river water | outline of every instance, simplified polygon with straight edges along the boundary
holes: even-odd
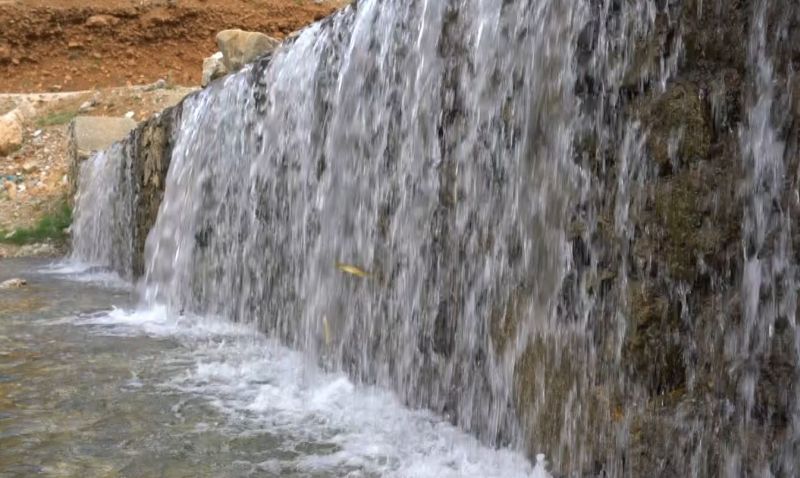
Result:
[[[523,457],[506,450],[490,449],[429,412],[405,408],[394,394],[379,388],[354,385],[344,374],[324,372],[299,353],[272,342],[253,328],[211,318],[170,316],[162,309],[136,310],[129,285],[114,276],[75,266],[28,259],[0,261],[0,281],[19,276],[29,281],[26,288],[0,291],[0,477],[64,476],[197,477],[201,476],[334,477],[406,476],[413,477],[478,476],[482,477],[547,476],[541,467],[532,467]]]

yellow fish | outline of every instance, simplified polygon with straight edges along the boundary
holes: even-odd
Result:
[[[323,316],[323,331],[324,335],[325,345],[330,345],[331,339],[329,324],[326,316]]]
[[[339,262],[336,262],[336,268],[345,273],[356,276],[362,278],[370,277],[370,273],[356,266]]]

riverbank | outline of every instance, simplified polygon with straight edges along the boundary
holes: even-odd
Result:
[[[63,210],[73,202],[69,196],[70,145],[69,124],[76,116],[119,117],[129,116],[133,121],[142,121],[177,103],[196,88],[157,84],[57,94],[0,94],[0,115],[20,107],[31,110],[32,114],[22,123],[23,141],[20,148],[0,160],[0,257],[62,254],[66,249],[69,236],[70,213]],[[51,226],[57,224],[63,227],[56,229]]]

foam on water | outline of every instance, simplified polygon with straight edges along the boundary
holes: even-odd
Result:
[[[162,385],[165,389],[202,397],[228,417],[227,423],[218,425],[232,434],[244,435],[268,432],[280,436],[288,448],[293,444],[307,444],[310,452],[302,456],[259,463],[258,468],[267,472],[280,472],[289,468],[302,473],[360,476],[435,477],[460,476],[547,478],[542,456],[533,468],[523,456],[506,449],[497,450],[484,446],[474,437],[461,431],[430,412],[405,408],[394,393],[375,387],[356,387],[343,373],[328,373],[309,362],[306,357],[267,338],[252,326],[204,317],[170,316],[165,309],[156,307],[132,312],[119,309],[107,313],[73,319],[77,325],[94,327],[94,333],[123,337],[145,336],[176,341],[182,346],[165,361],[165,366],[191,364]]]
[[[128,289],[132,287],[132,283],[122,277],[117,273],[105,267],[80,261],[73,258],[67,258],[63,260],[49,264],[37,269],[36,272],[47,275],[61,276],[71,281],[87,283],[115,289]]]

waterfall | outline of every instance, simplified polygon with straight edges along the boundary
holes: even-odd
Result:
[[[473,1],[469,2],[364,2],[308,29],[278,53],[186,102],[161,210],[147,244],[146,295],[149,301],[167,303],[174,312],[191,311],[255,323],[330,367],[397,390],[409,405],[429,407],[490,442],[545,450],[565,469],[579,469],[592,461],[592,450],[582,448],[594,420],[582,402],[582,395],[596,392],[599,369],[588,287],[598,274],[597,265],[585,269],[573,255],[575,214],[583,214],[587,244],[598,219],[587,203],[588,175],[573,142],[580,129],[596,134],[605,149],[628,125],[620,120],[610,132],[606,118],[615,107],[632,50],[627,42],[650,29],[656,7],[650,3],[621,11],[610,3]],[[583,75],[594,77],[591,107],[578,97],[578,43],[584,35]],[[620,179],[617,191],[627,202],[632,181]],[[624,333],[619,313],[609,323],[617,336]],[[601,21],[588,24],[593,15],[608,16],[610,27]]]
[[[132,175],[131,156],[124,154],[124,146],[118,143],[96,154],[81,164],[79,176],[78,193],[75,200],[75,217],[71,228],[73,238],[71,259],[84,263],[107,268],[126,278],[130,278],[132,273],[133,239],[129,226],[133,220],[135,207],[134,200],[134,183]]]
[[[563,476],[793,476],[800,467],[800,336],[796,324],[800,203],[797,198],[799,134],[792,62],[800,58],[788,39],[800,26],[798,8],[783,0],[762,0],[726,9],[722,1],[512,0],[360,0],[287,41],[277,52],[187,98],[174,120],[163,199],[146,243],[141,291],[145,305],[164,305],[173,314],[216,316],[255,325],[330,370],[345,371],[359,382],[393,389],[406,405],[431,409],[492,446],[514,448],[548,463]],[[141,190],[129,150],[117,161],[113,148],[83,167],[73,256],[130,272],[131,265],[114,258],[132,255],[149,226],[125,232]]]
[[[146,284],[149,299],[166,302],[174,310],[220,315],[239,321],[253,321],[329,366],[397,390],[410,405],[430,407],[494,444],[518,441],[512,384],[519,359],[536,336],[558,344],[551,352],[583,339],[585,323],[558,313],[559,293],[572,260],[566,230],[584,175],[574,161],[573,139],[579,119],[574,45],[589,13],[581,2],[547,2],[364,2],[308,29],[270,61],[264,61],[191,99],[185,107],[161,211],[148,241]]]
[[[742,326],[729,333],[726,347],[737,369],[738,380],[737,415],[739,440],[728,451],[726,470],[729,476],[742,476],[747,468],[742,461],[745,457],[769,455],[772,443],[750,443],[748,437],[760,411],[755,410],[762,375],[779,372],[765,368],[760,364],[766,360],[771,367],[778,368],[781,354],[794,355],[796,364],[798,350],[791,350],[800,345],[800,329],[797,325],[798,266],[792,250],[793,219],[786,200],[797,203],[797,190],[787,192],[786,145],[780,134],[788,115],[776,113],[781,106],[778,90],[782,81],[789,83],[790,79],[780,78],[772,56],[787,27],[784,23],[770,29],[768,14],[775,14],[775,8],[786,10],[780,3],[761,0],[753,4],[753,19],[748,47],[748,57],[752,80],[751,104],[740,135],[744,170],[746,175],[742,246],[744,258],[743,278],[741,284]],[[800,472],[797,460],[797,447],[800,440],[800,383],[794,370],[792,380],[782,385],[788,387],[784,405],[792,416],[786,417],[792,425],[782,445],[778,444],[781,460],[776,467],[764,459],[753,460],[748,471],[764,476],[793,476]]]

